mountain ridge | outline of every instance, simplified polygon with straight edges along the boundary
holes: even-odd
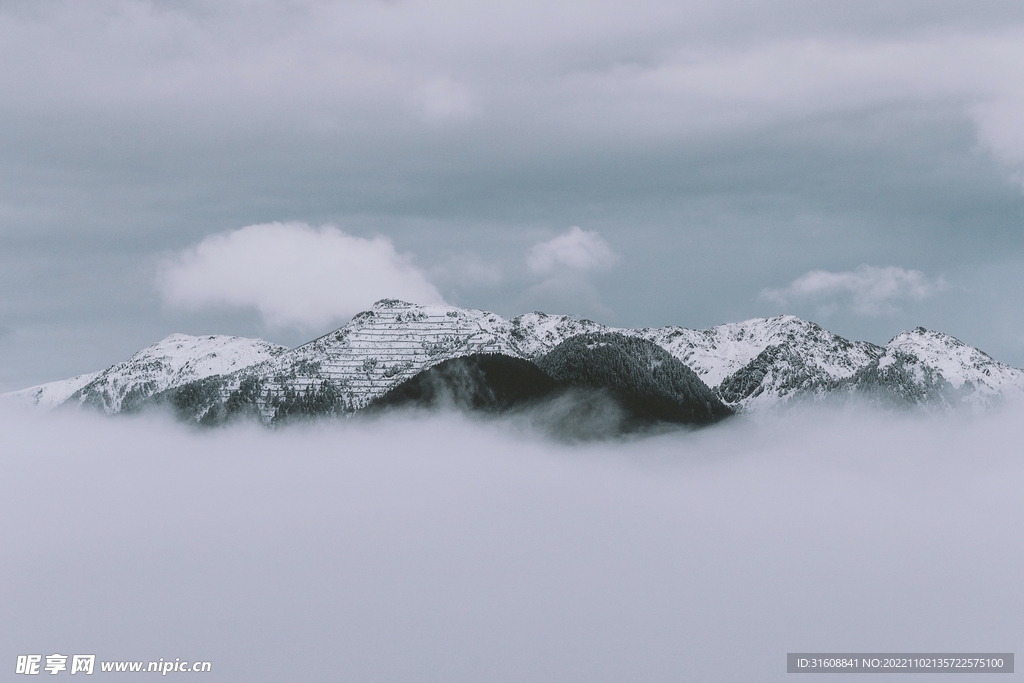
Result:
[[[191,419],[198,421],[215,407],[237,406],[243,395],[265,422],[305,401],[333,401],[334,412],[350,415],[422,371],[450,359],[473,354],[498,354],[534,361],[569,339],[584,334],[615,333],[652,342],[688,367],[731,408],[742,413],[771,410],[795,401],[857,396],[885,405],[923,405],[984,407],[1024,394],[1024,372],[995,360],[983,352],[941,332],[917,328],[896,334],[885,346],[845,339],[814,323],[789,315],[751,319],[698,330],[676,326],[631,329],[610,327],[590,320],[535,312],[506,319],[492,312],[441,305],[421,305],[384,298],[339,328],[290,350],[262,340],[235,337],[174,335],[103,371],[6,394],[39,406],[89,405],[109,414],[133,410],[158,397],[198,382],[190,391]]]
[[[72,404],[97,408],[110,415],[132,409],[140,402],[161,391],[212,376],[233,372],[287,352],[287,348],[264,340],[222,335],[197,336],[175,333],[156,343],[139,351],[127,360],[113,365],[101,371],[25,389],[7,394],[37,405],[44,401],[51,407]],[[53,400],[65,393],[64,400]]]

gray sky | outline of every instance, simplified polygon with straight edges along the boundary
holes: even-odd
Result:
[[[246,334],[294,345],[345,321],[345,305],[293,325],[215,287],[204,300],[193,292],[204,281],[183,265],[203,240],[254,224],[289,222],[338,230],[352,237],[390,240],[380,257],[445,301],[511,315],[536,309],[588,316],[613,325],[705,325],[789,311],[850,337],[883,343],[901,330],[920,324],[948,332],[1011,364],[1024,365],[1024,128],[1024,10],[1017,2],[795,2],[471,3],[251,1],[189,2],[24,2],[0,1],[0,355],[0,389],[12,389],[104,367],[173,332]],[[189,297],[160,278],[173,266],[192,278]],[[292,297],[304,293],[283,270],[266,281]],[[235,254],[205,264],[230,263],[244,282],[252,263]],[[360,288],[341,280],[326,282],[341,292]]]

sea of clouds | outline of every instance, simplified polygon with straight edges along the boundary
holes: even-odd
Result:
[[[786,651],[1012,652],[1024,637],[1024,502],[1024,411],[1018,405],[987,416],[884,415],[855,409],[801,412],[761,420],[735,419],[709,429],[582,444],[553,443],[519,423],[475,421],[454,415],[400,416],[294,426],[272,431],[250,425],[198,432],[153,416],[113,419],[71,412],[40,415],[5,409],[0,414],[0,568],[0,671],[13,679],[16,654],[97,654],[97,660],[211,660],[207,681],[767,681],[784,679]]]

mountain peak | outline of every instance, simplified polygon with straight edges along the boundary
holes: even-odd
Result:
[[[386,308],[405,308],[422,307],[422,304],[416,304],[397,299],[388,298],[384,298],[373,303],[371,310]]]
[[[304,401],[319,404],[328,400],[337,412],[355,411],[417,374],[447,360],[475,354],[497,354],[534,361],[569,339],[580,335],[615,333],[652,342],[691,369],[712,390],[738,410],[756,410],[800,399],[819,398],[838,392],[888,396],[898,404],[938,401],[950,404],[986,405],[1005,396],[1024,394],[1024,372],[994,361],[988,355],[948,335],[918,327],[895,336],[885,347],[843,338],[812,322],[790,315],[755,318],[701,330],[679,327],[619,329],[581,318],[534,311],[508,320],[492,312],[441,305],[420,305],[396,299],[381,299],[338,329],[290,351],[267,341],[228,336],[173,334],[100,373],[21,391],[39,405],[63,402],[96,406],[109,413],[131,410],[156,394],[203,381],[191,407],[204,410],[238,392],[267,420],[283,405],[289,411]]]
[[[196,380],[229,373],[272,359],[287,352],[286,347],[258,339],[221,335],[196,336],[176,332],[156,343],[139,351],[128,360],[114,365],[99,373],[70,396],[68,402],[98,407],[109,414],[129,410],[155,393]]]
[[[924,368],[930,368],[954,390],[964,393],[963,399],[972,404],[986,403],[998,396],[1021,393],[1024,389],[1024,372],[992,359],[987,353],[966,344],[955,337],[919,326],[896,335],[886,346],[886,355],[879,360],[879,367],[883,369],[891,365],[901,367],[919,377],[923,376]]]

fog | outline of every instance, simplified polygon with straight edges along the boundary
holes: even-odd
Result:
[[[114,419],[78,414],[0,413],[0,568],[0,670],[12,678],[16,654],[97,654],[97,660],[211,660],[207,681],[782,681],[787,651],[1013,652],[1024,637],[1024,551],[1023,411],[1017,407],[989,416],[888,416],[856,410],[797,413],[757,421],[737,419],[703,430],[588,444],[554,444],[519,424],[473,421],[453,415],[411,416],[297,426],[272,431],[247,425],[198,432],[153,417]]]

